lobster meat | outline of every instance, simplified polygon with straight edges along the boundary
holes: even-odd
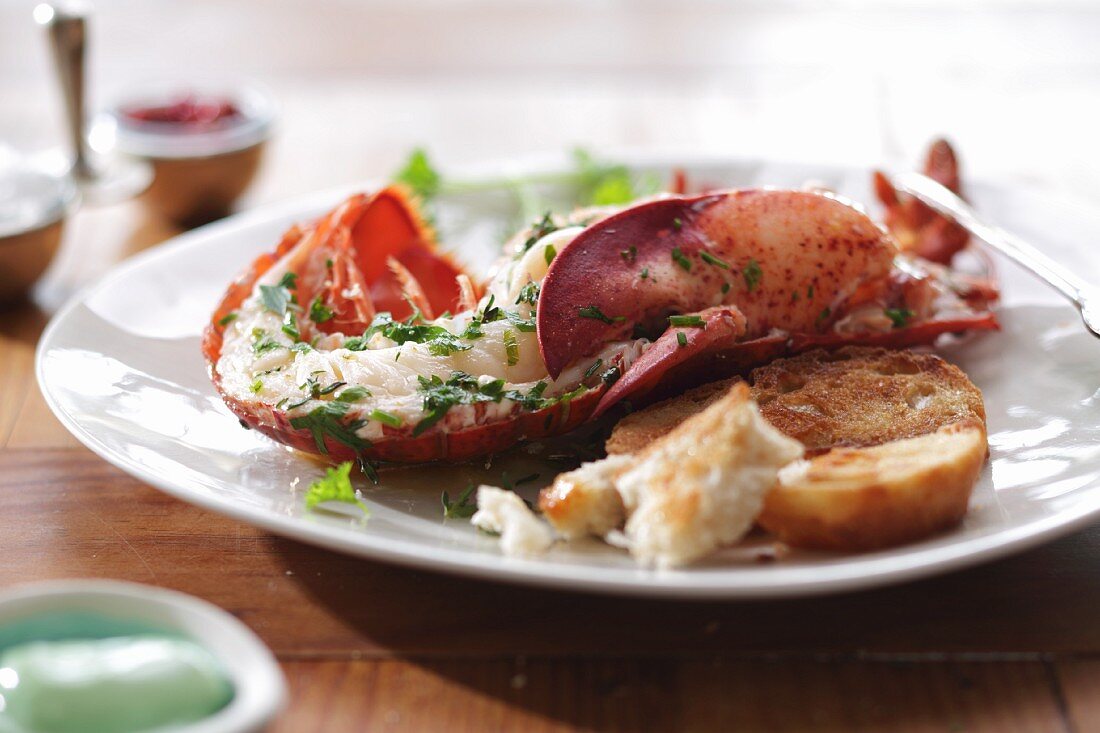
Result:
[[[564,217],[547,217],[513,237],[489,281],[480,284],[437,247],[434,234],[401,188],[390,187],[371,195],[356,195],[311,226],[291,228],[271,254],[261,255],[224,296],[204,334],[203,349],[215,386],[242,423],[294,448],[332,457],[402,462],[457,461],[498,452],[519,442],[569,431],[620,402],[648,400],[664,388],[733,374],[795,351],[854,343],[902,346],[932,342],[942,334],[998,327],[990,308],[996,287],[898,249],[893,237],[852,204],[820,192],[760,189],[721,191],[691,196],[666,195],[621,208],[583,209]]]

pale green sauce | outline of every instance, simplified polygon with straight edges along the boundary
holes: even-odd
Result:
[[[0,733],[134,733],[201,720],[228,705],[234,693],[226,672],[209,651],[187,639],[131,625],[128,633],[96,616],[57,615],[52,625],[48,617],[24,624],[23,634],[0,633]],[[41,632],[53,629],[53,633],[26,634],[29,625]],[[93,633],[110,627],[110,636]],[[13,635],[27,640],[13,643]]]

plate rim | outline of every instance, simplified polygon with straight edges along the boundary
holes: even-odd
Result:
[[[179,500],[297,541],[369,560],[490,581],[600,594],[690,600],[739,600],[804,597],[847,592],[902,583],[972,567],[1058,539],[1093,523],[1100,514],[1100,502],[1061,510],[1022,525],[1004,528],[970,539],[911,552],[902,560],[889,549],[872,554],[857,554],[815,570],[814,577],[792,583],[760,582],[769,575],[743,567],[665,570],[640,568],[629,570],[488,554],[466,548],[439,549],[410,540],[377,536],[285,516],[268,508],[240,505],[232,500],[182,487],[104,445],[61,406],[45,378],[44,363],[57,331],[74,311],[110,285],[151,262],[170,257],[197,240],[221,237],[283,218],[303,216],[349,192],[379,186],[376,178],[279,200],[178,235],[118,263],[98,279],[77,291],[57,310],[41,334],[35,350],[35,377],[50,411],[81,444],[118,469]],[[646,153],[616,153],[616,158],[633,167],[799,163],[782,159],[700,154],[676,155],[651,151]],[[557,157],[541,155],[499,164],[466,168],[473,171],[546,170]],[[862,166],[802,161],[806,165],[824,166],[840,171],[859,170]],[[750,573],[762,573],[747,585],[729,577]],[[1082,203],[1060,193],[1036,190],[1060,200]],[[971,184],[1003,189],[1004,185],[979,180]]]

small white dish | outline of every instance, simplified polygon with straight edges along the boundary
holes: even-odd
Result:
[[[250,733],[262,730],[285,705],[286,687],[283,675],[272,653],[254,633],[230,614],[209,603],[182,593],[129,582],[101,580],[62,580],[21,585],[0,593],[0,631],[10,624],[53,613],[90,613],[140,628],[154,628],[185,636],[211,652],[224,667],[234,687],[234,697],[227,706],[201,721],[171,728],[172,733]]]
[[[366,521],[308,511],[304,503],[305,488],[323,473],[323,465],[240,426],[212,388],[200,351],[200,334],[224,288],[260,253],[271,250],[288,225],[324,213],[354,189],[344,188],[249,212],[181,236],[132,259],[62,308],[40,340],[37,356],[38,383],[56,416],[89,448],[124,471],[183,500],[290,537],[354,555],[477,577],[589,591],[683,598],[759,598],[838,592],[902,581],[972,565],[1064,535],[1100,517],[1100,343],[1085,331],[1076,312],[1031,276],[997,257],[1004,295],[999,314],[1004,328],[949,347],[941,353],[966,371],[985,394],[991,456],[976,486],[968,515],[959,527],[920,542],[867,554],[792,552],[776,562],[760,562],[760,548],[734,548],[695,566],[668,571],[642,570],[624,552],[594,543],[561,545],[539,558],[502,558],[497,542],[477,533],[466,520],[444,519],[439,501],[442,489],[455,498],[469,482],[501,485],[504,471],[513,479],[538,472],[540,478],[517,488],[529,500],[558,468],[521,450],[484,465],[422,466],[384,472],[381,486],[361,486],[372,516]],[[1100,212],[1064,196],[1045,195],[1002,185],[973,182],[967,188],[972,201],[988,218],[1044,247],[1050,255],[1081,273],[1100,273],[1100,253],[1088,245],[1100,238]],[[686,170],[691,180],[730,186],[770,185],[796,187],[812,179],[875,210],[869,169],[816,164],[671,156],[645,159],[619,156],[643,169],[667,176],[672,166]],[[436,221],[461,260],[482,273],[497,254],[515,201],[507,190],[486,190],[436,202]],[[524,166],[513,164],[484,172],[521,175]],[[560,171],[561,163],[527,167],[534,172]]]

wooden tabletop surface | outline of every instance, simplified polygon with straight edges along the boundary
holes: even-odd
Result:
[[[248,624],[276,653],[290,682],[291,700],[275,731],[566,731],[579,730],[1100,731],[1100,525],[1006,560],[938,578],[875,591],[779,602],[673,602],[615,598],[498,585],[352,559],[275,536],[169,498],[108,465],[78,444],[49,413],[33,377],[33,348],[58,296],[104,273],[119,260],[177,233],[172,227],[133,202],[78,213],[51,278],[52,296],[0,314],[0,584],[75,577],[126,579],[179,590],[216,603]],[[965,10],[950,3],[884,3],[850,16],[805,2],[639,4],[472,1],[462,9],[439,2],[287,3],[134,1],[101,5],[92,89],[101,89],[145,76],[187,56],[197,74],[235,73],[262,77],[281,102],[283,118],[262,173],[243,207],[390,172],[411,145],[427,143],[446,164],[582,145],[654,146],[842,161],[911,160],[932,134],[951,131],[975,173],[1100,199],[1096,121],[1100,96],[1099,12],[1089,3],[984,2]],[[30,4],[0,5],[0,139],[24,148],[44,148],[60,139],[45,50],[27,22]],[[916,59],[934,36],[941,45],[919,65]],[[1042,134],[1053,117],[1060,134]]]

